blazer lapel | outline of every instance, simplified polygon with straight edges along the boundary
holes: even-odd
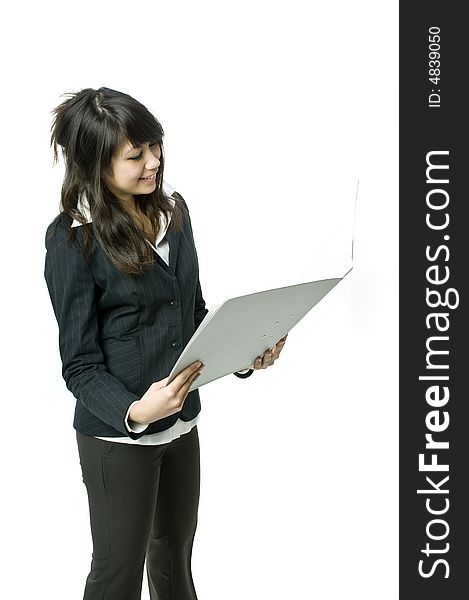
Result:
[[[175,275],[177,260],[179,245],[179,235],[175,235],[171,232],[167,230],[165,237],[168,242],[169,246],[169,265],[166,263],[156,250],[156,248],[151,244],[155,254],[156,261],[163,269],[169,273],[174,276]]]
[[[167,230],[166,236],[168,240],[169,246],[169,269],[172,274],[175,274],[179,245],[179,235],[174,235],[172,231]]]

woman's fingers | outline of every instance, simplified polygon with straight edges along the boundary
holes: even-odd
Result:
[[[288,333],[282,338],[281,338],[273,348],[269,350],[266,350],[262,356],[257,357],[253,364],[252,368],[257,369],[266,368],[272,365],[279,356],[282,349],[285,343]]]
[[[167,387],[172,389],[177,395],[182,387],[186,385],[189,380],[189,387],[192,382],[192,377],[196,375],[200,372],[204,365],[201,361],[195,361],[179,373]]]
[[[204,365],[200,361],[196,361],[181,371],[167,387],[174,395],[171,401],[172,405],[176,406],[178,410],[181,410],[187,396],[190,387],[195,379],[197,379]]]
[[[273,364],[272,355],[270,351],[266,351],[263,355],[259,357],[255,360],[253,368],[256,369],[266,368],[272,364]]]
[[[284,337],[280,339],[274,347],[274,350],[279,354],[285,344],[286,338],[288,336],[284,336]]]
[[[191,375],[186,381],[181,388],[180,387],[179,393],[184,400],[187,395],[190,387],[195,380],[199,377],[201,371],[197,371],[191,374]]]
[[[278,357],[285,344],[286,338],[288,334],[287,334],[277,342],[277,343],[272,350],[272,351],[274,355],[274,360]]]

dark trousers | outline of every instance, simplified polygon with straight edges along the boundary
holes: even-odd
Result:
[[[197,600],[191,572],[191,559],[193,540],[196,529],[200,482],[199,444],[197,425],[191,431],[167,444],[148,446],[105,441],[76,432],[81,468],[88,495],[93,548],[91,569],[86,581],[84,600],[140,600],[145,558],[151,600]]]

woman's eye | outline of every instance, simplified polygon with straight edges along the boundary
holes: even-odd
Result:
[[[143,153],[140,153],[140,154],[134,157],[130,157],[130,160],[138,160],[143,157]],[[149,143],[149,147],[151,148],[158,145],[158,142],[152,142],[154,143]]]

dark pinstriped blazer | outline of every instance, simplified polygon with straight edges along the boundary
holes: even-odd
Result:
[[[83,227],[92,227],[88,224],[76,228],[77,236],[74,245],[66,243],[72,219],[61,212],[49,226],[46,233],[46,250],[44,274],[59,329],[59,346],[62,363],[62,375],[68,388],[76,398],[76,403],[73,426],[84,435],[116,437],[124,435],[136,439],[143,435],[159,432],[172,426],[178,420],[191,421],[201,409],[198,389],[189,393],[180,412],[154,422],[142,433],[130,433],[125,426],[124,420],[130,404],[141,397],[153,382],[167,377],[183,349],[207,313],[200,285],[198,263],[189,213],[186,213],[182,229],[177,234],[170,231],[166,234],[170,249],[168,266],[158,254],[153,269],[135,277],[122,274],[112,263],[93,235],[89,265],[79,250],[83,237]],[[181,196],[175,192],[184,205],[187,210],[187,205]]]

